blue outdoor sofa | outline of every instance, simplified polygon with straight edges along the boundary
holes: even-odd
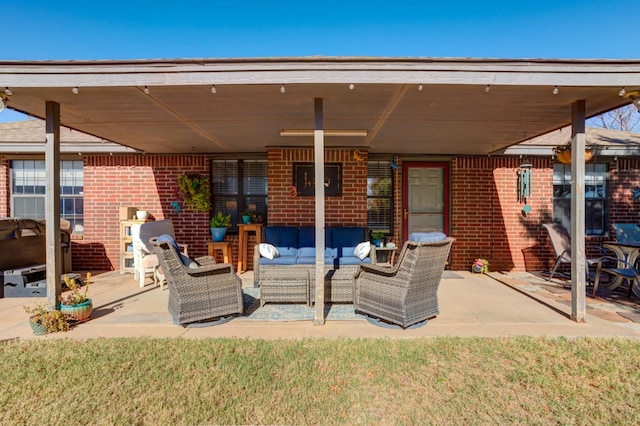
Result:
[[[259,286],[262,277],[271,274],[287,271],[307,271],[310,284],[310,295],[313,302],[315,283],[315,228],[311,226],[298,227],[288,226],[273,226],[265,228],[264,242],[273,245],[279,254],[271,259],[261,256],[258,244],[254,250],[254,285]],[[370,265],[375,257],[375,247],[371,246],[371,253],[362,259],[354,254],[354,250],[360,243],[368,241],[366,227],[326,227],[325,232],[325,300],[332,302],[353,302],[353,279],[358,270],[359,265],[365,263]]]

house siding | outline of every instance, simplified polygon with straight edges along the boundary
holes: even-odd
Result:
[[[10,162],[5,156],[0,156],[0,217],[8,217],[10,214],[10,180],[9,176],[10,170]]]
[[[553,215],[553,161],[549,158],[535,158],[530,161],[533,166],[532,197],[526,201],[531,207],[531,212],[525,215],[517,196],[517,174],[521,160],[517,158],[497,157],[458,157],[451,160],[451,234],[456,240],[452,248],[449,267],[454,270],[468,269],[476,257],[490,260],[491,270],[532,271],[548,269],[553,265],[554,255],[542,223],[551,222]],[[207,243],[211,240],[207,214],[185,210],[175,214],[170,204],[176,197],[178,177],[184,173],[210,174],[210,160],[204,155],[155,156],[151,155],[85,155],[84,160],[84,216],[85,232],[81,239],[74,239],[72,249],[74,269],[97,271],[119,269],[119,206],[134,206],[147,210],[155,220],[169,219],[173,221],[177,239],[188,244],[190,256],[206,255]],[[291,197],[290,191],[293,180],[293,164],[297,162],[313,162],[313,148],[274,147],[267,150],[268,165],[269,207],[268,225],[311,226],[315,221],[315,202],[313,197]],[[324,161],[342,163],[342,197],[326,197],[326,226],[367,226],[367,153],[362,149],[363,161],[356,161],[351,148],[327,148]],[[632,189],[640,185],[640,159],[619,159],[611,169],[609,183],[609,222],[638,222],[640,203],[632,200]],[[394,242],[402,243],[402,168],[394,170]],[[10,216],[9,161],[7,157],[0,157],[0,216]],[[599,245],[613,236],[587,237],[587,256],[597,255]],[[238,236],[227,234],[226,241],[231,241],[233,261],[238,260]],[[250,258],[256,239],[250,235],[248,253]]]

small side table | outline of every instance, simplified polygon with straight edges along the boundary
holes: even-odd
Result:
[[[376,265],[389,267],[393,267],[396,253],[398,249],[397,247],[375,247],[376,257]],[[378,259],[379,254],[382,254],[381,259]]]
[[[262,229],[262,224],[238,224],[239,230],[239,249],[238,258],[237,273],[240,274],[247,270],[247,256],[248,236],[249,232],[255,232],[256,240],[256,244],[261,243]]]
[[[208,255],[215,258],[218,250],[222,251],[224,263],[232,264],[232,259],[230,242],[208,242]]]

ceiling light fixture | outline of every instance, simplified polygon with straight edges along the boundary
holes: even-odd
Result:
[[[215,84],[213,86],[212,84],[211,91],[212,94],[216,94],[217,92],[217,90]]]
[[[350,85],[349,83],[349,89],[352,90],[356,87],[355,86],[352,82]]]
[[[74,86],[71,90],[71,92],[75,95],[77,95],[79,92],[79,90],[77,86],[75,88]]]
[[[366,137],[369,131],[362,129],[357,130],[324,130],[325,136],[333,136],[356,137]],[[282,129],[280,132],[280,136],[314,136],[314,129]]]
[[[489,93],[489,92],[491,88],[490,84],[487,84],[484,90],[486,92],[484,93]]]
[[[9,87],[5,87],[4,93],[8,96],[11,96],[13,94],[11,89]]]
[[[143,90],[144,94],[148,94],[146,95],[150,94],[150,91],[148,87],[146,85]]]
[[[555,96],[556,95],[559,93],[559,89],[557,85],[555,86],[554,87],[552,92]]]
[[[626,87],[623,86],[620,90],[619,89],[618,95],[621,97],[625,96],[626,92]]]
[[[286,91],[285,86],[286,85],[282,84],[280,90],[281,93],[285,93]]]
[[[423,89],[423,85],[421,84],[419,84],[418,89],[420,91],[424,90]]]

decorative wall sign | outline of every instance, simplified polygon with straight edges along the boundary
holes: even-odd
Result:
[[[315,174],[314,163],[293,163],[293,184],[297,191],[297,196],[315,196]],[[324,175],[325,196],[342,196],[342,163],[325,163]]]

